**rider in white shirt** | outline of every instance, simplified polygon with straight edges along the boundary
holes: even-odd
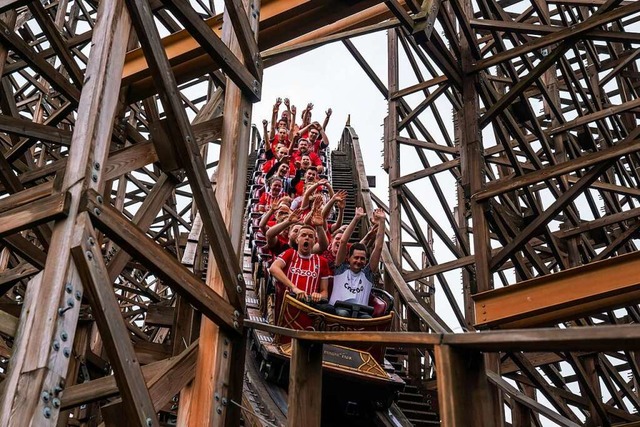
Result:
[[[328,303],[334,305],[338,301],[368,305],[371,290],[375,281],[374,277],[378,272],[379,262],[383,244],[385,225],[385,212],[380,209],[375,210],[372,221],[378,225],[374,248],[369,258],[366,246],[357,242],[347,249],[349,239],[359,220],[366,215],[362,208],[357,208],[355,215],[342,236],[336,259],[333,289]],[[341,316],[350,317],[349,310],[336,306],[336,314]],[[363,313],[359,317],[371,317]]]

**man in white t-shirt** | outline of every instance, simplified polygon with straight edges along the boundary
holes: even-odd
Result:
[[[366,246],[360,243],[355,243],[347,250],[348,241],[358,222],[365,214],[362,208],[357,208],[355,216],[341,237],[340,244],[336,258],[333,288],[328,304],[334,305],[338,301],[368,305],[371,290],[375,281],[374,276],[378,273],[380,257],[383,245],[385,225],[385,212],[378,208],[373,215],[373,223],[378,225],[374,248],[369,257]],[[336,314],[341,316],[350,317],[349,310],[336,306]],[[358,317],[371,317],[362,313]]]

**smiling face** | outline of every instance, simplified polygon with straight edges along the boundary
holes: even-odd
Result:
[[[356,273],[360,272],[367,264],[367,255],[366,251],[357,249],[349,256],[348,261],[350,270]]]
[[[317,171],[313,169],[307,169],[304,176],[305,176],[305,182],[308,183],[314,183],[317,177]]]
[[[305,139],[300,139],[298,143],[298,149],[301,154],[303,154],[308,153],[309,149],[309,141]]]
[[[300,161],[301,168],[306,170],[307,169],[311,166],[311,161],[309,156],[307,155],[302,155]]]
[[[277,170],[277,176],[281,178],[285,178],[289,173],[289,165],[285,163],[284,163],[280,165]]]
[[[275,156],[277,160],[280,160],[281,159],[288,154],[288,149],[282,145],[278,145]]]
[[[333,256],[336,256],[338,251],[341,239],[343,235],[343,233],[336,233],[333,238],[332,242],[331,243],[330,250]]]
[[[278,179],[274,179],[276,180],[273,180],[270,187],[271,193],[272,196],[276,196],[279,195],[282,190],[283,187],[282,180]]]
[[[286,128],[282,127],[281,126],[278,130],[278,137],[279,141],[283,141],[287,139],[287,132]]]

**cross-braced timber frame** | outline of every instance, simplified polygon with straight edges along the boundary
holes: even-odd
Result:
[[[318,426],[320,406],[307,407],[320,375],[318,342],[381,342],[409,348],[408,372],[421,387],[438,390],[443,425],[503,425],[507,409],[513,426],[541,425],[541,416],[561,425],[638,424],[640,364],[637,327],[621,325],[640,322],[637,238],[640,231],[639,107],[640,1],[611,0],[349,0],[225,0],[225,12],[217,15],[212,1],[148,0],[0,0],[0,309],[0,425],[94,425],[98,420],[157,427],[179,394],[179,425],[236,425],[241,415],[246,329],[265,327],[245,319],[245,281],[241,264],[245,180],[251,141],[252,104],[260,99],[263,68],[327,43],[341,41],[389,104],[384,130],[384,167],[389,175],[389,201],[385,203],[368,190],[357,135],[348,127],[340,144],[352,151],[363,203],[369,211],[377,204],[389,212],[388,245],[383,254],[385,286],[396,295],[400,316],[397,333],[360,335],[282,331],[295,341],[291,378],[309,378],[290,399],[289,425]],[[349,38],[386,29],[388,76],[379,78]],[[507,331],[475,333],[477,329],[512,329]]]

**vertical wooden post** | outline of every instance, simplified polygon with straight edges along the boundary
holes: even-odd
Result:
[[[470,208],[473,228],[473,251],[475,259],[475,277],[469,282],[469,287],[465,289],[465,300],[469,301],[471,294],[488,290],[492,288],[492,279],[490,269],[490,257],[491,253],[488,222],[484,212],[484,205],[473,200],[471,196],[483,188],[485,184],[483,147],[480,128],[478,124],[479,111],[478,104],[478,94],[476,88],[477,75],[470,74],[471,66],[474,60],[471,47],[466,37],[460,37],[461,60],[462,68],[465,75],[462,85],[462,108],[460,116],[460,146],[461,186],[464,192],[464,199],[470,204]],[[490,403],[494,419],[491,425],[500,426],[503,422],[503,403],[500,392],[496,388],[486,385],[487,397],[491,397]],[[498,372],[500,365],[499,357],[495,354],[488,354],[485,359],[488,369]],[[469,19],[473,16],[473,9],[470,0],[465,0],[462,4],[463,11]],[[465,314],[474,316],[473,310],[467,310]]]
[[[484,358],[480,352],[462,349],[447,345],[435,345],[435,352],[441,423],[442,427],[461,427],[465,426],[484,427],[495,427],[491,392],[485,371]]]
[[[388,30],[388,93],[388,117],[386,122],[387,128],[385,135],[385,143],[384,148],[390,182],[400,177],[400,158],[399,145],[397,141],[398,131],[398,101],[391,99],[390,94],[398,90],[399,81],[398,62],[398,37],[396,28]],[[390,252],[395,265],[399,268],[402,266],[401,259],[401,217],[399,195],[399,191],[397,187],[389,186],[390,234]]]
[[[420,381],[422,377],[422,364],[419,349],[415,347],[411,347],[408,352],[408,371],[409,375],[413,380]],[[420,321],[417,315],[411,309],[407,313],[407,331],[420,331]]]
[[[320,427],[321,423],[322,370],[322,360],[323,348],[322,344],[292,339],[292,353],[289,378],[287,427]]]
[[[533,420],[534,414],[532,410],[528,407],[512,399],[513,405],[511,409],[512,411],[512,427],[531,427]],[[522,385],[523,392],[525,395],[535,400],[535,388],[525,384]]]
[[[75,230],[81,192],[87,188],[99,189],[103,182],[102,175],[111,140],[112,126],[118,99],[122,71],[130,28],[130,21],[121,1],[100,2],[98,13],[99,18],[93,32],[91,53],[87,67],[62,188],[72,194],[68,217],[55,223],[44,271],[30,283],[22,314],[3,394],[0,399],[0,425],[56,425],[59,410],[43,401],[42,394],[60,387],[66,377],[69,361],[64,348],[72,348],[80,305],[72,298],[72,307],[66,289],[70,288],[73,296],[76,291],[82,293],[82,286],[75,267],[70,261],[70,243]],[[67,339],[63,347],[60,343],[63,331]],[[68,311],[59,312],[59,308],[69,307]],[[47,285],[41,287],[38,280]]]
[[[200,331],[200,341],[195,381],[181,395],[181,402],[178,420],[179,425],[194,425],[207,426],[236,425],[240,417],[240,409],[235,403],[241,403],[244,368],[246,334],[233,340],[227,336],[211,321],[203,318]],[[227,79],[225,94],[222,145],[216,183],[216,197],[236,254],[240,255],[243,232],[243,211],[244,199],[237,196],[244,193],[246,185],[246,173],[251,130],[251,120],[252,106],[250,101],[234,83],[231,79]],[[223,23],[222,39],[236,56],[241,57],[241,51],[226,8]],[[214,257],[210,253],[206,283],[220,294],[224,294],[224,285],[216,265]],[[256,35],[260,0],[243,0],[243,8],[255,12],[248,15],[253,30]],[[244,289],[240,289],[240,299],[244,302]]]

